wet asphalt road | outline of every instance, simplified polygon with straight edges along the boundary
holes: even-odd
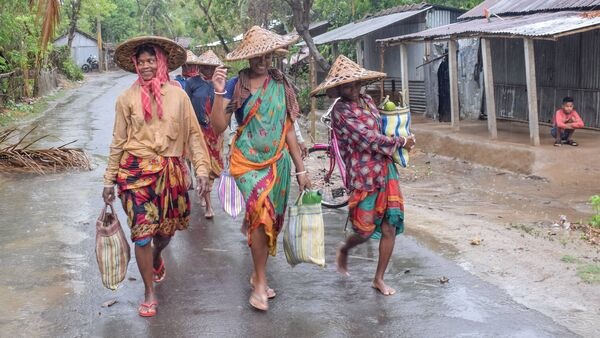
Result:
[[[195,337],[199,336],[246,337],[385,337],[567,337],[575,335],[548,318],[511,300],[505,292],[475,277],[439,252],[432,251],[410,236],[398,236],[386,280],[399,291],[392,297],[381,296],[369,286],[376,266],[377,242],[371,241],[352,252],[349,263],[351,276],[344,279],[334,271],[335,246],[344,236],[345,210],[325,211],[327,268],[305,265],[289,268],[282,250],[281,238],[277,257],[269,259],[269,283],[278,293],[267,313],[255,312],[248,304],[251,261],[245,239],[239,232],[239,220],[233,220],[218,209],[214,220],[204,220],[197,198],[193,198],[192,222],[188,231],[178,233],[164,253],[168,276],[157,288],[160,304],[156,318],[145,319],[138,316],[136,308],[143,297],[143,285],[133,256],[127,278],[116,292],[103,289],[96,266],[94,248],[94,222],[101,209],[102,176],[111,135],[116,96],[133,82],[133,76],[115,72],[90,77],[85,85],[57,100],[57,106],[40,121],[36,135],[52,134],[57,137],[44,140],[44,145],[55,146],[77,139],[75,146],[86,148],[96,165],[93,171],[41,176],[25,175],[0,175],[0,267],[0,336],[123,337]],[[407,199],[407,227],[410,227],[410,195]],[[447,276],[451,282],[442,285],[437,279]],[[102,307],[103,302],[117,300],[111,307]],[[124,214],[119,206],[120,221],[126,225]]]

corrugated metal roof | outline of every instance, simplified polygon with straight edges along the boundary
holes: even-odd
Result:
[[[314,43],[318,45],[323,44],[340,41],[353,40],[357,38],[380,29],[412,17],[427,10],[432,7],[427,7],[419,10],[396,13],[372,18],[357,22],[354,22],[337,28],[320,35],[313,39]]]
[[[420,4],[416,4],[402,5],[389,8],[380,11],[373,14],[367,14],[365,17],[366,19],[374,17],[378,17],[396,13],[412,11],[416,11],[424,9],[433,7],[433,6],[426,3],[422,3]]]
[[[310,24],[309,26],[309,30],[312,30],[329,24],[329,21],[325,20],[317,22],[315,22]]]
[[[507,17],[503,20],[493,17],[489,23],[487,19],[479,19],[447,25],[407,35],[378,40],[386,44],[392,44],[404,41],[428,40],[450,38],[462,38],[484,36],[499,36],[545,38],[556,38],[560,36],[572,34],[586,29],[590,30],[600,28],[600,11],[583,12],[579,11],[566,11],[562,12],[542,13],[511,17]]]
[[[484,17],[484,13],[483,12],[485,8],[489,8],[488,9],[492,7],[498,3],[503,1],[505,0],[486,0],[481,3],[457,18],[460,20],[465,19],[471,19],[479,17]]]
[[[488,8],[491,12],[501,16],[504,15],[520,15],[548,11],[571,10],[589,10],[600,9],[600,0],[486,0],[481,4],[459,17],[459,19],[470,19],[479,17],[483,17],[483,9]]]

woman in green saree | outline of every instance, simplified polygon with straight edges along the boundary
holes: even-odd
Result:
[[[268,255],[275,256],[277,236],[282,227],[290,188],[291,161],[294,162],[296,177],[301,191],[311,186],[303,164],[293,125],[300,110],[293,90],[281,72],[271,67],[272,55],[297,40],[297,36],[281,36],[254,25],[245,35],[242,42],[238,48],[226,56],[228,61],[249,59],[249,67],[240,71],[239,75],[226,82],[226,68],[218,67],[213,76],[215,98],[212,109],[211,122],[217,134],[224,131],[229,124],[232,115],[234,115],[239,125],[231,146],[230,171],[243,195],[246,202],[246,210],[244,224],[254,264],[254,270],[250,279],[253,289],[249,301],[254,308],[264,311],[268,310],[268,298],[275,297],[275,292],[267,286],[266,275],[266,266]]]

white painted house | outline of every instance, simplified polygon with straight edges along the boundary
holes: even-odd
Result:
[[[74,38],[72,43],[71,50],[71,55],[75,63],[80,67],[86,63],[87,58],[91,55],[96,56],[96,59],[98,59],[98,50],[97,39],[90,35],[82,31],[76,30]],[[54,42],[54,46],[63,46],[67,45],[68,39],[68,34],[64,34],[58,38]]]

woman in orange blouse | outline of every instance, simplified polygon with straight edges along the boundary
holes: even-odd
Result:
[[[176,231],[186,229],[189,223],[190,205],[188,193],[189,177],[183,158],[186,148],[190,150],[198,181],[198,189],[201,196],[206,191],[210,164],[205,143],[188,96],[177,84],[170,81],[168,71],[177,68],[187,60],[185,50],[169,39],[158,37],[138,37],[127,41],[118,46],[115,52],[115,60],[120,67],[138,75],[137,81],[117,98],[116,114],[108,165],[104,177],[103,200],[108,204],[114,202],[116,183],[123,207],[128,217],[132,240],[135,244],[135,256],[145,287],[145,299],[137,310],[142,317],[155,316],[158,304],[153,283],[162,281],[167,273],[161,254]]]

